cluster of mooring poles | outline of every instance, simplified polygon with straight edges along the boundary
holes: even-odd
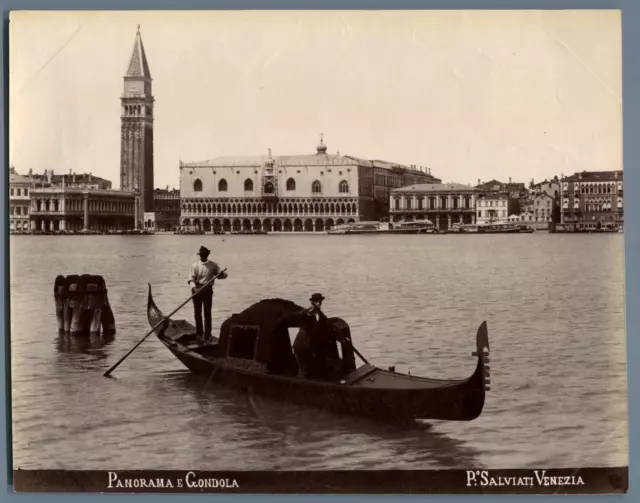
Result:
[[[73,336],[94,335],[113,335],[116,331],[114,316],[108,300],[106,284],[103,276],[84,274],[82,275],[57,276],[54,285],[54,294],[57,320],[59,333]]]

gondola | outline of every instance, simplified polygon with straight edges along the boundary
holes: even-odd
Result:
[[[489,345],[486,321],[480,325],[476,338],[476,350],[473,354],[477,359],[476,369],[469,378],[458,380],[431,379],[395,372],[393,367],[385,370],[369,364],[364,364],[336,380],[330,381],[299,377],[288,333],[289,328],[299,326],[302,307],[284,299],[269,299],[258,302],[239,314],[234,314],[222,324],[219,338],[204,341],[196,337],[194,325],[186,321],[167,319],[155,304],[149,284],[147,313],[148,321],[152,328],[159,325],[154,334],[191,372],[205,376],[209,381],[273,398],[277,400],[390,422],[404,423],[419,420],[471,421],[480,416],[484,406],[486,393],[489,389]],[[333,328],[349,331],[348,324],[339,318],[329,318]]]

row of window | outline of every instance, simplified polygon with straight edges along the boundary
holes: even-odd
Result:
[[[486,218],[499,216],[506,217],[507,215],[506,216],[507,211],[505,210],[497,211],[499,210],[486,210],[485,209],[484,214]],[[478,210],[478,218],[482,218],[483,216],[483,210]]]
[[[124,213],[134,210],[134,202],[116,202],[94,201],[89,200],[87,209],[90,211],[111,212]],[[39,212],[60,211],[63,209],[59,199],[53,200],[35,200],[35,210]],[[84,211],[84,200],[73,199],[65,200],[65,211],[70,212]]]
[[[20,196],[28,196],[29,194],[28,189],[26,188],[23,189],[19,188],[15,189],[17,193],[16,195],[14,192],[14,188],[11,188],[10,191],[10,195],[13,196],[15,195]]]
[[[192,213],[203,214],[251,213],[255,214],[262,213],[286,213],[339,214],[357,214],[357,207],[356,203],[292,203],[288,203],[269,204],[261,203],[234,203],[194,204],[188,203],[182,205],[182,210],[188,214]]]
[[[428,200],[428,209],[436,209],[436,198],[431,196]],[[440,203],[440,209],[448,209],[448,197],[442,197]],[[455,196],[452,200],[452,209],[459,209],[459,198]],[[464,209],[471,209],[471,198],[467,196],[464,200]],[[417,209],[420,210],[425,209],[424,204],[424,198],[418,198],[417,203]],[[405,209],[413,209],[412,203],[412,199],[405,199]],[[400,210],[401,208],[400,204],[401,202],[400,198],[396,198],[394,201],[396,210]]]
[[[585,194],[610,194],[615,192],[616,186],[615,182],[610,182],[612,183],[593,185],[584,185],[576,186],[574,190],[580,189],[578,193]],[[622,182],[618,182],[618,190],[622,190]],[[568,186],[566,183],[563,187],[564,191],[568,191]]]
[[[124,108],[125,115],[140,115],[144,112],[147,115],[151,115],[151,109],[149,108],[145,109],[147,110],[142,110],[141,105],[126,105]]]
[[[19,215],[17,216],[23,215],[27,216],[29,214],[29,210],[28,206],[12,206],[11,209],[11,215]]]
[[[224,192],[228,191],[228,182],[224,178],[218,181],[218,192]],[[345,179],[339,182],[339,193],[349,193],[349,184]],[[244,182],[244,192],[250,192],[254,190],[254,181],[248,178]],[[322,193],[322,184],[317,180],[311,183],[312,189],[312,193]],[[296,191],[296,183],[293,178],[289,178],[286,182],[286,191]],[[200,179],[196,179],[193,184],[193,188],[194,192],[202,192],[203,188],[203,184]]]
[[[612,204],[610,201],[600,202],[590,202],[584,205],[586,211],[593,211],[612,210]],[[623,207],[623,203],[622,199],[618,199],[617,206],[619,208]],[[575,200],[574,204],[574,208],[579,208],[580,206],[579,202]],[[565,201],[563,205],[564,209],[569,207],[568,201]],[[597,210],[591,210],[588,208],[600,208]]]
[[[478,202],[478,206],[482,207],[486,206],[495,207],[505,207],[507,202],[504,200],[493,201],[489,200],[479,200]]]

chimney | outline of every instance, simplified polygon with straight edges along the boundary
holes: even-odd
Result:
[[[76,176],[75,172],[73,172],[72,177],[72,182],[75,183],[76,181]]]
[[[52,182],[52,174],[53,174],[52,170],[47,169],[45,172],[47,178],[47,182],[50,183]]]
[[[478,179],[477,182],[478,185],[481,185],[481,179]]]
[[[90,171],[88,178],[89,182],[93,181],[92,180],[92,174]]]
[[[11,166],[10,169],[10,174],[14,174],[16,173],[15,170],[14,166]]]
[[[28,172],[28,175],[31,176],[32,176],[33,172],[34,171],[30,168]]]
[[[509,184],[513,183],[512,182],[512,178],[510,176],[509,178]]]

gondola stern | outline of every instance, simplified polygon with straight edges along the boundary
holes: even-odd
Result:
[[[478,330],[476,340],[476,351],[472,354],[478,357],[478,365],[476,373],[481,380],[482,392],[484,393],[490,390],[490,350],[488,334],[487,322],[483,321]]]
[[[154,326],[164,317],[154,301],[152,293],[152,287],[149,282],[148,287],[147,313],[149,325]]]
[[[476,339],[477,351],[480,353],[484,352],[485,347],[488,353],[489,349],[490,349],[489,344],[487,322],[483,321],[478,330]]]

